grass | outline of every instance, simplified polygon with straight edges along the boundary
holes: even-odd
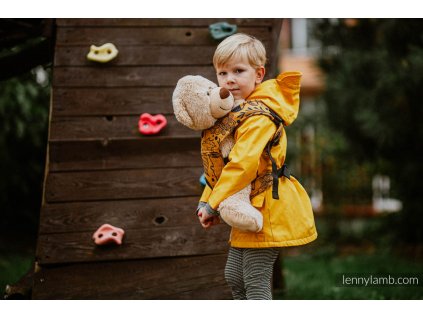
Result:
[[[33,260],[33,255],[27,254],[14,253],[10,252],[6,253],[2,252],[0,256],[0,294],[3,295],[5,290],[6,285],[15,283],[31,268]]]
[[[287,299],[334,300],[341,299],[345,300],[356,299],[388,300],[401,299],[423,299],[423,263],[398,257],[385,251],[374,251],[370,254],[357,254],[340,256],[332,251],[321,252],[284,257],[284,263],[283,270],[286,286],[284,291],[275,291],[275,299]],[[420,278],[420,286],[414,286],[342,286],[342,274],[360,273],[367,277],[372,274],[408,275],[415,274]]]

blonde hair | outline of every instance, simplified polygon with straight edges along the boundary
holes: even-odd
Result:
[[[252,36],[245,34],[241,33],[237,33],[227,38],[220,43],[217,48],[214,54],[213,60],[213,64],[215,68],[223,65],[233,58],[244,60],[247,60],[252,67],[257,68],[265,65],[266,61],[266,51],[261,41]]]

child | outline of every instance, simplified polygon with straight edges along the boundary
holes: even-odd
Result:
[[[265,190],[252,195],[251,202],[263,215],[263,229],[260,233],[244,232],[232,227],[229,253],[224,275],[232,291],[233,299],[272,299],[271,286],[273,265],[279,253],[280,247],[306,244],[316,239],[317,235],[309,197],[297,180],[288,173],[284,165],[287,143],[283,127],[292,123],[298,114],[299,100],[299,85],[300,75],[296,72],[283,73],[275,80],[266,81],[262,83],[265,72],[266,53],[263,44],[253,37],[243,34],[235,34],[222,41],[217,48],[213,60],[219,86],[229,89],[237,100],[246,99],[240,106],[265,105],[270,109],[272,116],[254,115],[238,121],[234,135],[235,143],[229,155],[229,160],[223,168],[217,181],[211,187],[207,185],[202,195],[197,213],[201,224],[206,229],[220,222],[217,209],[224,199],[256,181],[267,174],[272,178],[259,186]],[[274,117],[281,119],[284,125],[275,124]],[[269,141],[273,141],[275,145],[268,145]]]

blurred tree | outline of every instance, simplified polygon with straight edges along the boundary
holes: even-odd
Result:
[[[41,66],[23,75],[0,82],[0,160],[1,166],[0,191],[1,221],[4,231],[13,231],[21,234],[25,233],[33,237],[37,231],[39,211],[41,204],[43,176],[46,151],[48,124],[48,111],[50,90],[49,75]]]
[[[421,200],[422,154],[420,150],[422,140],[423,126],[419,124],[422,117],[423,59],[423,24],[421,20],[408,19],[330,19],[318,21],[314,35],[322,44],[322,56],[319,63],[326,74],[326,88],[323,98],[327,111],[327,118],[332,128],[340,132],[349,144],[349,148],[354,159],[363,162],[373,162],[379,172],[390,176],[398,197],[403,203],[403,211],[399,214],[400,222],[392,231],[398,230],[399,239],[409,243],[423,243],[423,213]]]

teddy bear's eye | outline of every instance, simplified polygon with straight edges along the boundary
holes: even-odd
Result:
[[[208,97],[210,94],[209,90],[207,93]]]

